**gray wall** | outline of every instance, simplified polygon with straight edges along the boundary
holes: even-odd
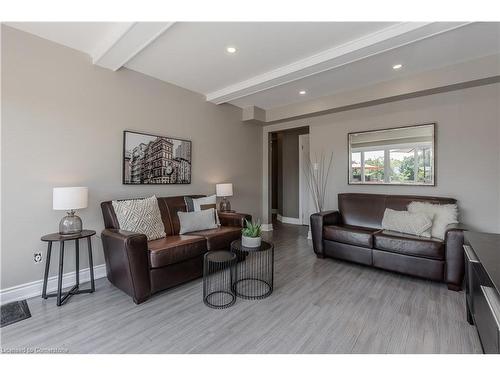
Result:
[[[343,192],[354,192],[448,196],[458,199],[461,212],[462,222],[477,230],[500,233],[500,83],[399,101],[370,107],[293,121],[279,124],[283,126],[310,126],[310,139],[311,155],[334,152],[334,166],[329,183],[327,207],[337,209],[337,194]],[[348,186],[347,181],[347,132],[359,131],[424,123],[437,122],[436,156],[437,168],[437,187],[388,186]]]
[[[233,182],[235,196],[231,199],[234,209],[260,217],[262,167],[260,161],[262,150],[261,128],[255,125],[241,123],[241,110],[230,105],[217,106],[208,102],[200,95],[126,69],[114,72],[92,65],[87,55],[2,25],[2,218],[1,289],[41,279],[43,274],[43,263],[33,264],[34,250],[43,250],[45,257],[45,244],[39,240],[42,234],[58,231],[58,223],[64,212],[52,211],[52,186],[89,186],[89,208],[79,211],[85,227],[101,231],[103,226],[99,203],[104,200],[152,195],[165,196],[196,193],[213,194],[216,182]],[[122,186],[122,133],[124,129],[136,130],[192,140],[193,152],[192,184],[188,185],[168,186]],[[95,265],[104,263],[100,239],[95,237]],[[73,271],[74,257],[71,244],[67,255],[65,272]],[[82,260],[82,268],[87,266],[86,260]],[[55,267],[51,267],[51,275],[55,275]]]

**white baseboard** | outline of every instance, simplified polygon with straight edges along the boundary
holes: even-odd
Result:
[[[279,213],[277,216],[277,220],[283,223],[299,225],[302,225],[300,218],[294,218],[281,216]]]
[[[309,228],[307,236],[307,239],[311,240],[312,238],[312,233],[310,228]]]
[[[273,230],[273,226],[271,222],[270,224],[261,224],[261,231],[271,231]]]
[[[43,279],[36,281],[0,290],[0,300],[2,305],[11,302],[34,297],[41,296],[43,285]],[[63,288],[69,287],[75,284],[75,271],[63,274],[62,282]],[[94,278],[97,279],[106,277],[106,269],[105,264],[94,266]],[[48,278],[47,288],[47,292],[52,292],[57,290],[58,275]],[[89,268],[80,270],[80,283],[84,283],[90,281],[90,275]]]

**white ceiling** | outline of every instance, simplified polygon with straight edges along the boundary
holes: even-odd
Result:
[[[368,85],[437,68],[488,55],[500,53],[500,23],[442,23],[335,22],[319,23],[303,22],[235,23],[212,22],[102,23],[8,23],[8,25],[87,53],[95,64],[114,70],[125,67],[203,94],[214,103],[228,102],[243,107],[254,105],[266,109],[282,106],[354,89]],[[229,45],[237,48],[236,54],[229,54],[224,50]],[[403,63],[403,68],[398,71],[392,70],[392,64]],[[300,96],[297,91],[307,90],[307,95]]]
[[[92,56],[99,51],[102,46],[112,39],[119,35],[131,26],[131,23],[117,22],[9,22],[8,25],[15,28],[34,34],[41,37],[88,54]]]
[[[470,25],[395,49],[330,70],[288,83],[254,94],[230,101],[232,104],[242,107],[253,105],[266,109],[284,106],[290,104],[335,94],[394,79],[404,77],[481,57],[500,53],[500,23],[479,23]],[[399,63],[404,65],[400,70],[393,70],[392,66]],[[307,94],[302,96],[297,93],[301,90],[307,90]]]
[[[208,23],[178,23],[128,63],[126,67],[200,93],[206,94],[223,88],[237,82],[251,78],[275,68],[312,55],[334,46],[339,45],[391,25],[387,23],[293,23],[286,22],[226,23],[206,22]],[[236,46],[237,53],[230,55],[224,51],[227,46]]]

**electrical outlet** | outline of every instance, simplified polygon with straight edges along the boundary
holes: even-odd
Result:
[[[42,252],[34,252],[33,259],[35,264],[36,263],[40,263],[42,260]]]

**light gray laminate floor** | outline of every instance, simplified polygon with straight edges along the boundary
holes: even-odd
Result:
[[[103,279],[98,280],[96,294],[75,296],[63,307],[56,307],[54,299],[43,300],[39,298],[27,300],[33,317],[0,329],[2,349],[23,348],[62,349],[72,353],[481,353],[481,348],[475,328],[466,322],[464,310],[464,294],[451,291],[443,284],[426,281],[331,259],[317,259],[313,254],[310,241],[306,240],[307,228],[280,224],[277,230],[265,234],[267,239],[275,242],[275,291],[269,298],[258,301],[238,300],[234,306],[225,310],[213,310],[202,304],[202,284],[200,279],[157,295],[142,305],[134,305],[132,299]]]

